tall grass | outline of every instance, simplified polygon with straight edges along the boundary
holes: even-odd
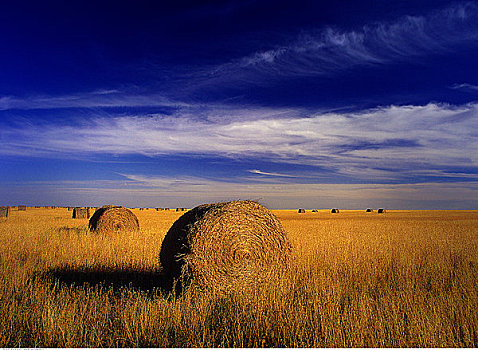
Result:
[[[25,212],[12,211],[10,218],[0,221],[0,346],[9,347],[285,347],[478,347],[478,211],[443,211],[405,212],[393,211],[383,214],[346,211],[332,215],[327,212],[298,214],[294,211],[277,211],[294,247],[293,267],[279,278],[257,290],[241,290],[226,296],[190,289],[180,294],[168,288],[162,279],[158,265],[158,255],[162,240],[171,224],[181,213],[134,210],[140,221],[141,232],[108,236],[87,233],[87,219],[71,219],[67,209],[29,209]]]

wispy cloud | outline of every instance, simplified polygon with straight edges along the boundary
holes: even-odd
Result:
[[[475,85],[467,83],[462,83],[460,84],[455,84],[451,86],[452,89],[459,90],[469,91],[476,92],[478,91],[478,85]]]
[[[178,101],[174,101],[164,96],[156,94],[146,94],[130,93],[123,91],[112,89],[101,89],[99,90],[68,95],[51,96],[45,95],[44,96],[38,95],[21,97],[13,96],[0,96],[0,110],[12,110],[17,109],[22,110],[45,109],[60,109],[83,108],[118,107],[147,107],[151,106],[186,107],[186,103]]]
[[[422,16],[405,16],[393,22],[369,24],[352,31],[345,31],[330,27],[305,32],[280,46],[253,53],[211,68],[202,73],[207,77],[206,83],[215,83],[217,79],[262,83],[266,84],[268,80],[262,80],[265,76],[272,78],[296,76],[310,76],[325,75],[353,67],[368,65],[379,65],[407,61],[420,56],[447,52],[464,43],[476,45],[478,34],[478,7],[474,1],[452,5],[444,9],[434,11]]]
[[[391,106],[351,113],[314,113],[301,110],[248,108],[238,109],[227,108],[210,110],[202,106],[197,106],[197,114],[192,108],[180,109],[171,115],[145,115],[109,117],[94,117],[71,124],[65,123],[42,123],[35,120],[25,120],[2,125],[0,132],[2,142],[1,155],[80,157],[93,154],[140,154],[148,156],[181,154],[198,156],[203,155],[313,165],[334,173],[359,179],[373,178],[381,180],[396,179],[420,171],[454,167],[478,167],[478,155],[473,150],[478,149],[478,138],[476,131],[478,116],[478,103],[459,106],[429,104],[424,106]],[[283,175],[253,170],[252,173],[279,177]]]

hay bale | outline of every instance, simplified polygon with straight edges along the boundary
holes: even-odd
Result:
[[[367,207],[366,212],[372,212],[374,211],[370,208],[368,208]]]
[[[77,207],[73,209],[72,218],[77,219],[85,218],[89,218],[90,217],[90,213],[88,208],[81,208]]]
[[[276,273],[283,271],[288,265],[291,247],[281,223],[268,209],[253,201],[233,201],[201,205],[190,210],[181,216],[171,227],[163,240],[160,255],[160,260],[164,273],[171,278],[183,277],[183,281],[193,282],[202,289],[208,288],[220,291],[226,291],[245,287],[258,282],[262,282],[273,279]]]
[[[137,217],[128,209],[120,206],[106,205],[96,210],[89,221],[89,230],[93,232],[100,233],[114,232],[139,231],[139,223]]]
[[[312,211],[313,213],[317,213],[319,211],[317,209],[313,209]]]
[[[298,213],[305,213],[305,209],[301,208],[299,210],[298,208]]]
[[[18,211],[26,211],[26,205],[18,205]]]
[[[377,211],[377,213],[384,213],[387,211],[383,208],[379,208]]]
[[[9,216],[9,207],[5,206],[1,206],[0,209],[0,217],[5,217],[5,218]]]
[[[331,213],[339,213],[339,209],[335,208],[333,208],[332,210],[331,208]]]

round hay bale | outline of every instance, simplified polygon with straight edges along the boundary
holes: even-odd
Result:
[[[366,212],[373,212],[373,209],[369,208],[368,209],[367,207]]]
[[[201,205],[183,214],[170,228],[163,241],[160,253],[160,260],[164,273],[171,278],[181,277],[183,281],[187,283],[191,282],[203,289],[207,288],[222,291],[233,290],[237,288],[243,288],[256,283],[270,280],[288,266],[291,247],[281,223],[268,209],[253,201],[233,201],[227,202]]]
[[[334,208],[332,210],[331,208],[331,213],[339,213],[340,212],[339,209],[335,208]]]
[[[387,211],[383,208],[379,208],[377,212],[380,213],[384,213]]]
[[[80,208],[78,207],[73,209],[72,218],[77,219],[85,218],[89,218],[90,216],[90,212],[88,208]]]
[[[298,213],[305,213],[305,209],[301,208],[299,210],[298,208]]]
[[[7,206],[1,206],[0,209],[0,217],[5,217],[5,218],[9,216],[9,207]]]
[[[139,223],[137,217],[128,209],[120,206],[106,205],[96,210],[89,221],[89,231],[100,233],[115,232],[136,231],[139,230]]]

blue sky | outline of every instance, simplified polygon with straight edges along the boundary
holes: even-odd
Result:
[[[270,208],[346,208],[386,207],[392,209],[478,209],[478,2],[472,1],[292,1],[133,1],[20,1],[0,4],[0,201],[7,205],[100,205],[112,203],[128,206],[171,207],[190,207],[207,202],[236,199],[256,199]]]

